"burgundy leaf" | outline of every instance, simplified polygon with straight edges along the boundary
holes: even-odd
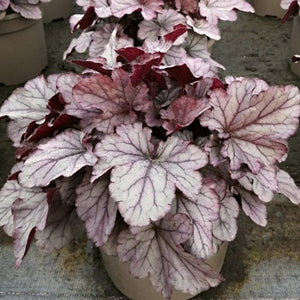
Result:
[[[257,173],[264,165],[271,166],[284,157],[287,151],[287,145],[285,140],[295,132],[298,124],[298,119],[300,112],[300,95],[297,88],[292,86],[280,87],[271,87],[257,94],[256,89],[257,81],[249,79],[243,79],[230,83],[226,92],[222,89],[217,89],[213,90],[210,96],[213,110],[208,111],[201,115],[200,119],[203,126],[207,126],[211,130],[216,130],[220,139],[223,139],[223,145],[221,150],[222,156],[230,158],[230,168],[233,170],[239,170],[242,164],[246,164],[253,173]]]
[[[132,225],[142,226],[146,225],[163,217],[170,209],[171,203],[175,196],[175,186],[189,197],[193,197],[198,194],[201,184],[201,178],[200,173],[196,171],[202,167],[207,163],[207,158],[203,151],[197,147],[175,137],[170,137],[165,143],[161,142],[156,152],[151,141],[151,130],[148,128],[142,128],[142,124],[136,123],[132,125],[118,127],[116,135],[108,135],[95,147],[95,153],[100,159],[93,172],[94,178],[99,177],[107,171],[112,168],[110,191],[112,197],[118,204],[119,210],[126,222]]]
[[[289,17],[294,16],[292,15],[296,16],[299,12],[299,1],[295,0],[282,0],[280,4],[282,8],[287,9],[287,11],[284,15],[281,20],[281,23],[285,23]]]
[[[182,96],[171,103],[166,110],[161,110],[160,113],[162,118],[166,120],[163,124],[163,127],[167,130],[167,134],[171,134],[173,132],[181,129],[189,125],[203,112],[211,107],[207,98],[196,100],[190,97]]]
[[[184,65],[169,67],[165,69],[169,74],[172,77],[183,87],[187,84],[190,83],[197,81],[197,79],[193,74],[186,64],[182,64]]]
[[[104,75],[106,75],[110,76],[111,74],[111,70],[108,70],[103,67],[103,63],[95,61],[94,60],[94,59],[83,60],[77,59],[71,60],[72,63],[82,66],[89,69],[94,70]]]
[[[76,203],[78,216],[84,221],[88,236],[95,244],[98,247],[102,246],[106,242],[114,227],[117,213],[117,204],[111,197],[109,193],[108,186],[110,182],[109,176],[103,176],[94,183],[90,183],[90,174],[89,173],[78,187],[76,191],[77,195]]]
[[[97,16],[95,12],[95,8],[93,6],[89,6],[91,7],[88,7],[84,14],[84,15],[80,21],[73,27],[73,30],[75,30],[78,28],[80,28],[82,30],[86,29],[87,28],[92,25]]]
[[[51,204],[45,228],[41,231],[37,231],[35,234],[36,242],[37,247],[41,250],[45,252],[50,252],[56,249],[60,249],[65,246],[77,236],[79,232],[80,221],[73,206],[66,205],[62,203],[58,198]]]
[[[149,277],[152,283],[153,287],[165,297],[170,299],[174,287],[177,290],[195,295],[209,288],[209,287],[218,285],[222,280],[221,276],[213,271],[206,263],[183,251],[181,247],[176,245],[180,240],[182,242],[192,231],[191,225],[188,217],[184,215],[180,214],[173,216],[167,215],[156,228],[152,226],[132,228],[131,231],[127,230],[122,232],[119,239],[118,254],[120,259],[125,262],[129,261],[129,271],[134,277],[141,278]],[[182,233],[182,236],[178,239],[176,235]]]
[[[19,177],[20,181],[23,185],[28,187],[41,186],[46,186],[53,180],[61,176],[71,176],[84,166],[92,165],[96,162],[97,158],[83,146],[83,139],[84,135],[82,132],[75,130],[67,130],[61,133],[47,142],[38,146],[36,151],[30,154],[29,158],[26,161]]]

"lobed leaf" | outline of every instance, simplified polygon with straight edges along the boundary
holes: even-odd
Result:
[[[96,157],[85,148],[82,141],[85,133],[71,129],[63,132],[43,144],[37,145],[37,150],[30,154],[24,165],[19,177],[21,184],[28,187],[41,186],[46,186],[53,180],[61,176],[65,176],[67,177],[71,176],[83,167],[88,165],[92,165],[97,161]]]
[[[97,247],[99,247],[106,243],[114,227],[117,213],[117,204],[110,196],[108,188],[110,181],[108,176],[103,176],[94,183],[90,183],[90,174],[87,174],[82,182],[76,190],[77,195],[76,204],[78,216],[84,221],[88,237],[94,242]]]
[[[192,231],[191,225],[188,217],[182,214],[174,215],[168,215],[159,223],[156,226],[138,227],[123,231],[120,235],[119,239],[118,254],[120,259],[125,262],[129,261],[129,268],[130,272],[134,277],[141,278],[149,277],[153,286],[158,292],[162,293],[164,297],[171,298],[173,288],[180,291],[194,295],[220,283],[222,279],[220,275],[214,272],[207,264],[184,251],[177,243],[185,240]],[[182,237],[178,239],[176,237],[178,233],[183,233]]]

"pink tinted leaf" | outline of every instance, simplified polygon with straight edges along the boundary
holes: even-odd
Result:
[[[111,197],[109,193],[108,186],[110,182],[109,176],[103,176],[93,183],[90,183],[90,176],[89,173],[78,187],[76,191],[77,195],[76,203],[78,216],[84,221],[88,236],[95,244],[98,247],[102,246],[106,242],[114,227],[117,213],[117,204]]]
[[[92,165],[96,162],[97,158],[83,146],[83,141],[84,133],[76,130],[66,130],[66,131],[58,135],[47,142],[38,146],[36,151],[32,153],[26,161],[19,177],[20,181],[23,185],[28,187],[41,186],[46,186],[53,180],[61,176],[71,176],[83,167],[88,165]]]
[[[49,113],[49,109],[47,107],[48,100],[56,93],[56,85],[57,75],[52,75],[47,78],[47,80],[42,76],[40,76],[27,82],[24,87],[16,89],[4,103],[1,108],[0,113],[0,117],[7,116],[13,121],[14,128],[9,132],[11,139],[18,145],[22,135],[26,132],[26,127],[32,122],[40,122],[44,120],[45,116]]]
[[[198,1],[196,0],[175,0],[175,4],[177,9],[182,11],[186,14],[195,14],[197,13],[198,5]]]
[[[286,196],[292,203],[296,204],[300,204],[300,191],[298,187],[296,185],[292,177],[286,172],[282,170],[278,169],[277,176],[278,184],[278,188],[277,192]]]
[[[188,25],[192,28],[194,32],[201,36],[202,35],[204,35],[214,40],[220,40],[221,37],[220,32],[220,31],[217,24],[208,22],[206,19],[202,18],[201,19],[191,18],[188,14],[186,17],[187,26]]]
[[[241,197],[242,204],[242,208],[245,214],[250,217],[252,221],[261,226],[266,226],[267,224],[267,212],[266,205],[262,202],[260,200],[253,192],[248,191],[242,187],[240,186],[236,186],[235,188],[236,192],[238,192]]]
[[[155,39],[158,37],[162,37],[167,34],[173,31],[174,26],[178,25],[179,24],[185,24],[185,17],[181,14],[172,9],[165,9],[154,19],[149,21],[145,20],[144,20],[139,24],[138,37],[143,40],[146,39]]]
[[[136,123],[132,125],[117,127],[117,135],[108,135],[96,146],[95,153],[100,159],[94,170],[94,178],[100,176],[108,170],[114,167],[111,174],[111,180],[110,191],[111,195],[118,203],[119,210],[126,222],[132,225],[142,226],[147,225],[152,221],[156,221],[165,215],[170,209],[171,202],[175,196],[175,186],[189,196],[196,195],[199,191],[201,183],[201,176],[196,170],[204,166],[207,161],[205,154],[197,147],[175,137],[171,137],[165,143],[161,142],[155,154],[154,147],[150,142],[151,138],[151,130],[147,128],[142,128],[142,124]]]
[[[201,16],[206,17],[209,23],[214,23],[218,22],[218,19],[226,21],[235,21],[237,18],[236,10],[239,10],[247,12],[254,12],[253,7],[249,3],[244,0],[229,0],[225,1],[213,0],[208,0],[204,1],[199,1],[199,8]]]
[[[30,242],[30,235],[36,230],[41,231],[45,228],[48,211],[49,206],[48,203],[47,193],[43,192],[42,189],[35,188],[33,189],[22,189],[20,194],[20,198],[14,202],[12,208],[14,219],[14,249],[16,260],[16,265],[20,267],[20,265],[28,247],[28,243]]]
[[[76,190],[77,186],[81,183],[83,176],[83,172],[78,172],[73,175],[74,176],[68,177],[63,177],[59,178],[55,181],[57,190],[59,194],[61,202],[66,205],[67,205],[71,206],[75,204],[75,200],[77,196],[76,194]]]
[[[42,18],[42,14],[40,9],[38,5],[36,5],[25,3],[20,2],[22,1],[18,1],[12,2],[11,0],[10,5],[11,9],[16,12],[20,14],[23,17],[29,19],[40,19]]]
[[[112,15],[110,6],[109,1],[105,0],[98,0],[96,1],[94,6],[96,15],[100,18],[106,18],[111,16]]]
[[[149,277],[152,283],[153,287],[165,297],[170,298],[174,289],[194,295],[209,288],[209,287],[218,285],[222,279],[220,275],[214,272],[206,263],[183,251],[181,247],[176,245],[178,241],[171,231],[183,231],[179,228],[190,228],[190,222],[186,216],[180,214],[174,217],[172,224],[171,221],[172,216],[167,215],[165,220],[161,222],[162,227],[155,227],[151,226],[131,228],[132,231],[126,230],[121,233],[119,239],[118,254],[120,259],[125,262],[129,261],[129,269],[131,274],[138,278],[144,278]],[[174,229],[170,231],[170,226]]]
[[[35,234],[36,242],[36,246],[41,250],[45,252],[50,252],[56,249],[61,249],[74,239],[75,236],[79,234],[78,225],[80,221],[73,206],[66,205],[62,203],[58,198],[51,204],[45,228],[41,231],[37,231]]]
[[[284,87],[276,86],[256,94],[256,87],[257,81],[249,79],[241,79],[243,80],[231,82],[225,92],[223,89],[216,89],[212,91],[210,100],[214,109],[201,115],[200,119],[202,126],[207,126],[210,130],[214,130],[218,131],[219,138],[224,140],[221,152],[223,156],[230,158],[230,168],[233,170],[239,170],[242,164],[248,165],[252,172],[257,173],[264,165],[271,166],[284,157],[287,151],[287,145],[285,140],[295,132],[298,124],[298,117],[300,113],[300,95],[296,87],[288,86]]]
[[[188,126],[203,112],[211,107],[207,99],[202,99],[196,100],[190,97],[185,96],[181,96],[181,97],[177,99],[170,104],[166,110],[161,110],[160,113],[162,118],[166,120],[163,124],[163,127],[167,130],[167,134],[171,134],[173,132]]]
[[[232,241],[235,237],[238,229],[236,217],[237,219],[239,212],[239,206],[236,200],[228,189],[228,188],[224,181],[218,181],[216,185],[216,191],[219,196],[220,205],[219,218],[213,222],[213,235],[218,239],[222,241]]]
[[[0,3],[0,11],[3,11],[7,9],[10,3],[10,0],[2,0]]]
[[[4,185],[1,190],[0,193],[0,226],[3,226],[4,231],[10,236],[13,236],[14,230],[14,224],[13,217],[11,209],[14,202],[19,198],[22,187],[18,184],[17,180],[8,180]]]
[[[163,1],[161,0],[111,0],[111,9],[113,16],[115,16],[119,18],[123,17],[126,14],[130,14],[136,10],[140,10],[142,15],[143,16],[145,20],[150,20],[157,16],[157,12],[162,12]]]
[[[277,172],[276,168],[272,167],[262,167],[256,175],[248,171],[247,174],[238,180],[240,184],[244,186],[247,190],[252,191],[258,196],[261,201],[265,202],[269,202],[273,199],[274,193],[272,192],[277,191],[278,187]]]
[[[192,254],[199,258],[204,258],[209,256],[213,254],[213,223],[218,217],[219,213],[219,209],[218,196],[210,185],[209,183],[203,182],[200,192],[197,197],[196,200],[192,200],[183,195],[178,193],[176,196],[176,213],[182,213],[187,215],[191,219],[193,227],[193,234],[191,238],[185,243],[185,248]]]
[[[88,49],[90,45],[92,40],[92,36],[93,32],[91,31],[89,32],[82,32],[78,38],[73,38],[69,46],[63,55],[63,59],[65,60],[69,54],[71,54],[74,49],[79,53],[83,53]]]

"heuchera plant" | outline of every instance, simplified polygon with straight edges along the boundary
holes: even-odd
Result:
[[[64,54],[65,59],[74,49],[81,54],[88,50],[90,58],[101,57],[107,59],[110,54],[111,45],[114,44],[114,50],[126,47],[139,46],[151,53],[160,51],[167,52],[163,59],[163,65],[170,66],[185,64],[190,65],[205,65],[215,75],[218,67],[223,67],[210,58],[209,47],[211,40],[220,40],[220,32],[218,26],[219,20],[230,21],[235,21],[237,17],[236,10],[254,12],[253,8],[244,0],[190,0],[186,1],[176,0],[159,0],[151,1],[129,0],[77,0],[77,4],[82,7],[85,13],[74,15],[70,18],[71,30],[74,31],[79,28],[83,30],[79,37],[73,39],[69,47]],[[177,40],[167,51],[159,44],[159,40],[165,35],[173,31],[173,27],[179,24],[188,26],[188,31]],[[106,67],[115,68],[108,61]]]
[[[165,54],[161,52],[149,53],[137,47],[117,49],[114,62],[119,64],[112,70],[100,62],[81,61],[88,69],[81,75],[72,73],[52,75],[46,79],[41,76],[28,82],[24,87],[16,89],[1,107],[0,116],[9,116],[8,133],[15,146],[17,162],[0,193],[0,225],[8,235],[13,237],[16,263],[19,267],[31,242],[35,239],[37,247],[45,251],[62,248],[76,236],[80,227],[85,227],[87,235],[95,244],[109,254],[118,256],[121,261],[128,262],[131,274],[138,278],[149,277],[155,289],[170,299],[173,288],[194,295],[220,283],[223,277],[205,263],[205,259],[215,254],[223,241],[233,241],[237,232],[237,218],[240,209],[257,224],[263,226],[267,224],[266,204],[279,192],[296,204],[300,203],[299,190],[290,176],[276,165],[287,157],[288,147],[287,140],[296,130],[300,113],[300,94],[295,86],[270,86],[263,80],[227,77],[224,82],[203,75],[195,76],[187,64],[167,68],[162,62]],[[172,32],[163,36],[159,43],[172,44],[188,31],[184,25],[176,25]]]
[[[23,17],[29,19],[38,19],[42,18],[42,14],[38,4],[43,3],[49,2],[52,0],[0,0],[0,20],[5,17],[6,13],[14,12],[18,13]]]

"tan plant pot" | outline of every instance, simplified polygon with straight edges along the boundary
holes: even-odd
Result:
[[[251,3],[255,10],[255,13],[260,16],[275,16],[279,18],[282,18],[285,13],[285,9],[284,11],[280,6],[280,0],[252,0]]]
[[[41,7],[43,17],[43,21],[44,23],[48,23],[54,20],[67,18],[71,15],[72,11],[73,4],[73,0],[51,0],[51,2],[43,3],[40,4],[40,9]]]
[[[128,264],[120,262],[118,258],[114,256],[109,256],[103,251],[101,251],[102,258],[106,269],[111,279],[116,287],[126,296],[130,299],[135,300],[165,300],[165,298],[153,288],[151,283],[149,279],[136,279],[131,276],[128,269]],[[206,263],[210,264],[218,273],[221,269],[225,258],[225,256],[227,249],[228,243],[223,243],[216,255],[208,259]],[[193,296],[189,294],[185,294],[178,291],[174,291],[171,300],[184,300],[192,298]]]
[[[35,77],[40,74],[47,64],[47,55],[45,38],[43,24],[41,19],[35,20],[26,19],[17,14],[10,14],[0,21],[0,83],[7,85],[19,84]]]
[[[291,56],[296,55],[300,55],[300,16],[296,16],[293,20],[293,24],[291,36]],[[300,62],[294,63],[291,60],[290,63],[291,69],[293,73],[300,77]]]

